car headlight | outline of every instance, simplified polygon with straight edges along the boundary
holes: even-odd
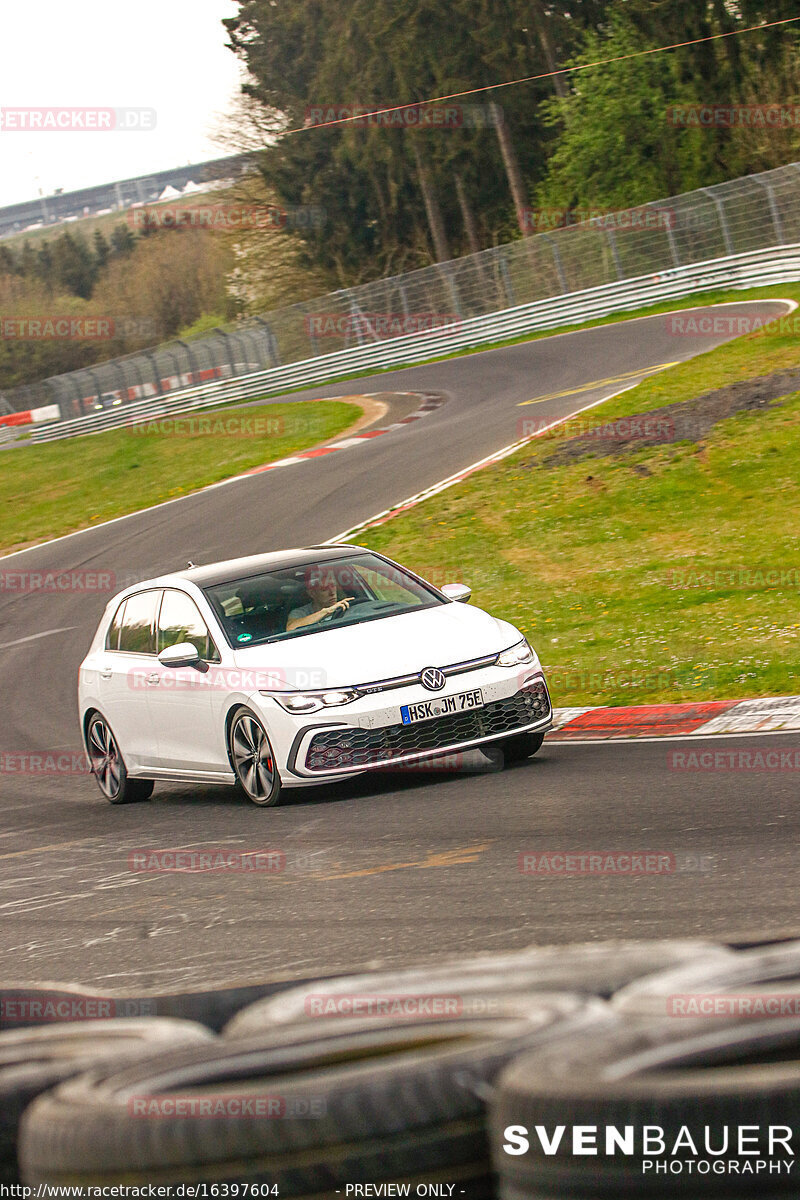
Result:
[[[324,708],[333,707],[347,704],[358,698],[358,692],[352,689],[343,689],[309,693],[278,693],[262,689],[261,694],[272,698],[286,710],[291,713],[309,713],[318,711]]]
[[[497,665],[507,667],[513,667],[533,661],[534,657],[534,652],[524,637],[520,642],[499,654],[496,660]]]

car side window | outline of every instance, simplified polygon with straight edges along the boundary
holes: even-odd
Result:
[[[156,615],[161,593],[158,589],[129,596],[126,602],[120,632],[118,650],[125,652],[153,656],[156,652],[156,639],[155,635]]]
[[[107,650],[119,650],[119,637],[124,618],[124,614],[127,600],[124,600],[119,606],[107,634],[105,646]]]
[[[205,622],[191,597],[177,590],[167,589],[164,593],[158,624],[158,653],[170,646],[187,642],[195,646],[201,658],[206,661],[220,661],[220,656]]]

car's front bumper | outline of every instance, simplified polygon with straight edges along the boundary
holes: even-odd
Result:
[[[481,745],[524,732],[544,732],[552,726],[552,710],[548,689],[540,666],[536,663],[512,670],[490,666],[451,678],[441,692],[432,694],[416,684],[361,698],[346,706],[304,718],[290,716],[292,738],[286,722],[275,711],[279,706],[271,700],[267,721],[274,731],[276,719],[282,727],[279,738],[284,751],[282,776],[287,784],[329,779],[393,767]],[[485,701],[481,708],[439,716],[411,724],[402,724],[400,706],[443,698],[480,687]]]

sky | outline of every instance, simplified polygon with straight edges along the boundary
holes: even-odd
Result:
[[[127,178],[236,152],[213,139],[240,88],[241,74],[237,59],[226,47],[227,35],[220,21],[239,12],[235,0],[55,0],[41,0],[33,6],[5,0],[0,9],[0,109],[117,109],[150,110],[129,119],[154,124],[150,129],[37,131],[8,128],[9,123],[22,124],[29,118],[16,116],[0,121],[0,206],[27,200],[62,189],[66,191]]]

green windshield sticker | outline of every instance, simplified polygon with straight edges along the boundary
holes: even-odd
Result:
[[[252,639],[252,635],[248,633],[243,633],[237,636],[237,641],[241,643],[242,642],[248,642]]]

